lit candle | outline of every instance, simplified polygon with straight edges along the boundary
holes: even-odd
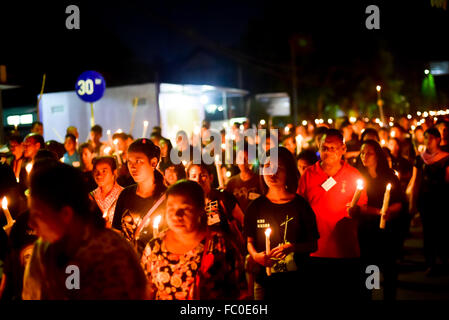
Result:
[[[272,231],[271,228],[267,228],[265,231],[266,241],[265,240],[266,246],[266,252],[267,256],[269,254],[271,249],[270,248],[270,236]],[[266,267],[266,272],[269,277],[271,274],[271,269],[270,267]]]
[[[2,208],[6,218],[7,222],[7,225],[3,227],[5,231],[9,232],[9,231],[15,222],[12,217],[10,212],[8,208],[8,201],[5,195],[2,200]]]
[[[110,145],[112,145],[112,141],[111,130],[107,130],[108,141]]]
[[[153,238],[158,237],[159,233],[159,225],[161,220],[161,216],[159,215],[157,216],[156,216],[153,222]]]
[[[121,155],[121,151],[118,150],[117,147],[119,141],[117,140],[119,139],[114,139],[113,143],[114,147],[115,154],[117,158],[118,164],[120,167],[122,164]]]
[[[362,179],[358,179],[357,182],[357,187],[350,205],[351,208],[355,207],[360,198],[362,190],[363,190],[363,181]]]
[[[216,155],[215,158],[215,163],[219,185],[220,188],[224,188],[223,176],[221,171],[221,167],[219,163],[219,155]]]
[[[297,148],[296,149],[298,155],[300,153],[302,149],[302,145],[303,139],[302,135],[297,135],[295,139],[296,139],[296,144]]]
[[[111,146],[110,148],[109,146],[105,148],[104,151],[105,154],[109,155],[111,151]]]
[[[380,229],[385,229],[386,220],[385,219],[386,212],[388,208],[389,204],[391,187],[391,183],[388,183],[386,187],[386,192],[385,190],[384,196],[383,205],[380,212],[381,216],[380,223]]]
[[[145,120],[144,122],[143,120],[143,129],[142,138],[145,138],[146,137],[146,133],[148,128],[149,122]]]
[[[32,163],[28,163],[25,168],[28,174],[29,175],[33,167],[33,164]]]
[[[381,146],[385,146],[386,142],[383,138],[381,141]]]

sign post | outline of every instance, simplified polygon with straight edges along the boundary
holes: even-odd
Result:
[[[90,116],[91,127],[95,126],[94,111],[94,102],[100,100],[104,94],[106,86],[105,80],[100,73],[93,71],[85,71],[78,77],[75,88],[76,93],[80,99],[90,104],[91,113]]]

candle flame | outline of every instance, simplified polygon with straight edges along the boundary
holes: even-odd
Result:
[[[215,158],[215,160],[218,164],[219,161],[219,157],[220,159],[219,155],[216,155]]]
[[[156,228],[154,229],[158,228],[162,217],[159,215],[155,217],[153,223],[153,228]]]
[[[182,163],[185,167],[187,163],[187,161],[183,160]]]
[[[111,134],[111,130],[107,130],[107,135],[110,135]]]
[[[145,120],[143,123],[145,127],[147,127],[149,123],[149,122]]]
[[[34,164],[31,163],[27,164],[25,168],[28,174],[30,173],[33,167],[33,165]]]
[[[271,228],[267,228],[265,231],[266,238],[267,237],[269,237],[272,231]]]
[[[377,84],[376,89],[379,93],[381,91],[381,87],[382,86],[378,85]]]
[[[8,208],[8,201],[6,197],[7,196],[3,197],[2,202],[2,209],[5,210]]]
[[[108,154],[110,153],[111,149],[110,147],[106,147],[104,150],[105,153]]]
[[[392,183],[388,183],[386,187],[387,190],[391,190],[392,185],[390,184]]]
[[[362,179],[358,179],[357,182],[357,189],[362,190],[363,190],[363,181]]]
[[[114,139],[113,141],[114,145],[117,145],[118,143],[118,139]]]
[[[123,132],[122,129],[119,128],[116,132],[117,133],[122,133]]]

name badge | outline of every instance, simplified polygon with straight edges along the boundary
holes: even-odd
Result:
[[[218,214],[209,214],[208,217],[208,224],[209,226],[214,225],[220,223],[220,218]]]
[[[321,185],[326,192],[330,190],[333,186],[335,186],[337,182],[331,177],[329,178]]]
[[[80,162],[76,161],[74,162],[72,162],[72,166],[78,168],[76,167],[80,167]]]

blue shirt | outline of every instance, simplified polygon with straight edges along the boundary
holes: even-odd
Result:
[[[71,165],[75,167],[80,167],[80,157],[79,153],[75,151],[75,153],[71,156],[69,156],[67,152],[64,154],[63,161],[66,165],[67,164]]]

